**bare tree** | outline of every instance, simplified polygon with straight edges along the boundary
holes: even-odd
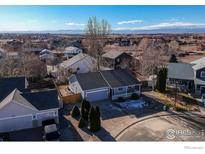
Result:
[[[17,58],[5,57],[0,60],[0,75],[1,77],[18,76],[35,77],[44,77],[46,74],[46,67],[45,63],[41,62],[37,55],[31,54],[24,54],[22,53],[20,58]]]
[[[108,35],[110,34],[111,30],[111,26],[107,21],[103,19],[100,21],[98,21],[96,17],[90,17],[87,24],[85,29],[86,33],[86,38],[88,41],[88,54],[96,58],[97,62],[97,70],[99,70],[100,69],[101,57],[103,53],[103,49],[105,45],[105,41]]]
[[[154,75],[156,75],[157,68],[162,67],[165,65],[165,62],[163,49],[158,46],[157,45],[153,39],[152,41],[145,50],[142,55],[141,62],[141,71],[143,75],[147,76]],[[153,85],[154,83],[154,76],[153,76],[152,81],[153,79]]]
[[[5,56],[7,57],[3,57],[0,61],[0,76],[2,77],[17,76],[22,75],[23,71],[21,68],[22,66],[21,60],[20,59],[16,59],[12,58]]]
[[[40,61],[39,57],[37,55],[33,54],[25,54],[22,58],[23,67],[22,68],[25,76],[29,77],[33,77],[36,78],[34,77],[40,78],[46,76],[47,73],[46,68],[46,64],[44,62]]]

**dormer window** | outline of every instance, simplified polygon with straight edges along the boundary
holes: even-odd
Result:
[[[205,71],[201,71],[200,77],[203,78],[205,78]]]

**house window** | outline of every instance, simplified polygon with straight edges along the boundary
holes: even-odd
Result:
[[[124,89],[122,88],[118,88],[118,91],[122,91]]]
[[[199,75],[203,78],[205,78],[205,71],[201,71],[201,75]]]
[[[139,90],[139,86],[137,84],[135,87],[135,90],[139,91],[137,90]]]
[[[200,87],[202,86],[198,85],[197,86],[197,90],[200,90]]]
[[[37,119],[36,115],[33,115],[32,120],[36,120]]]

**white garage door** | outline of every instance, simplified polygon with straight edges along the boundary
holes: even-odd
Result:
[[[27,115],[29,116],[19,117],[15,117],[3,119],[0,119],[0,132],[6,132],[19,130],[24,129],[31,128],[33,127],[32,116],[33,115]]]
[[[102,89],[104,90],[94,91],[86,92],[86,96],[85,94],[86,97],[85,97],[88,101],[92,102],[97,101],[108,99],[108,89]]]

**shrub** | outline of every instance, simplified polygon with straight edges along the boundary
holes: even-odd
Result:
[[[196,99],[190,97],[184,96],[182,96],[182,100],[188,104],[193,104],[198,105],[198,103]]]
[[[88,116],[90,109],[91,106],[89,101],[85,100],[83,100],[81,106],[81,115],[83,119],[87,121],[88,120]]]
[[[134,93],[131,95],[131,99],[134,100],[138,100],[140,98],[138,94]]]
[[[124,102],[126,100],[122,97],[118,97],[118,101],[120,102]]]
[[[71,112],[71,116],[73,117],[77,117],[80,116],[80,111],[78,107],[76,106],[74,106]]]
[[[78,124],[78,127],[81,128],[85,127],[86,124],[84,119],[81,117]]]
[[[186,111],[184,108],[178,106],[173,109],[176,111],[181,112]]]

